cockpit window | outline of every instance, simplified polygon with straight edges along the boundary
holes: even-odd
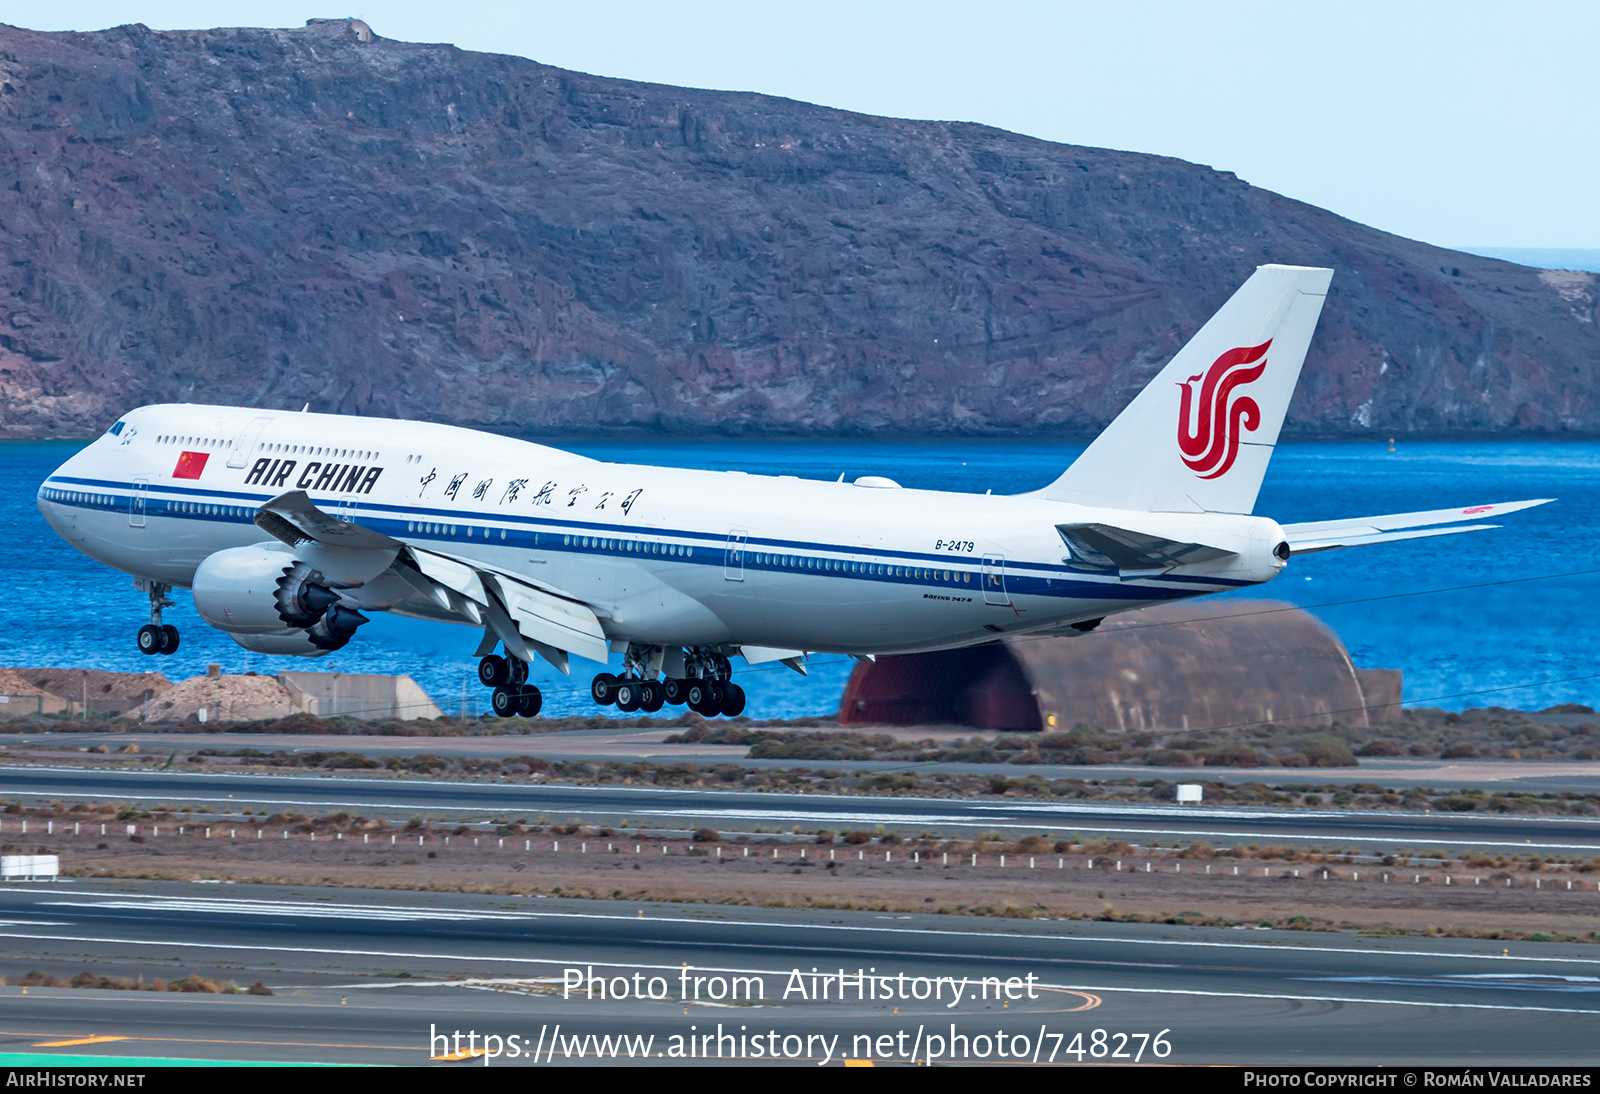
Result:
[[[125,423],[124,421],[118,421],[108,430],[108,434],[113,436],[120,435]]]

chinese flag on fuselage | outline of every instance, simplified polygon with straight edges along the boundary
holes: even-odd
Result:
[[[200,479],[210,453],[183,451],[180,456],[175,467],[172,477],[176,479]]]

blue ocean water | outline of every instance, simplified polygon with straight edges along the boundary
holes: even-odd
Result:
[[[1535,268],[1600,272],[1600,249],[1501,247],[1474,247],[1458,248],[1467,253],[1498,259]]]
[[[1340,633],[1361,667],[1403,669],[1406,700],[1453,709],[1490,705],[1529,708],[1600,699],[1595,614],[1600,598],[1600,442],[1401,442],[1394,453],[1370,442],[1282,445],[1273,459],[1256,511],[1287,523],[1543,497],[1558,501],[1508,518],[1503,530],[1300,556],[1272,584],[1227,596],[1283,599],[1307,607]],[[173,657],[143,657],[132,641],[148,607],[129,579],[82,557],[51,531],[34,508],[38,482],[80,446],[62,442],[0,442],[0,539],[15,578],[0,608],[0,663],[164,672],[175,680],[202,673],[215,661],[228,672],[274,672],[281,668],[410,674],[447,710],[482,711],[485,694],[474,679],[476,630],[377,616],[348,647],[315,662],[251,654],[199,621],[183,591],[167,618],[183,631],[182,647]],[[880,473],[913,488],[1005,493],[1043,487],[1071,462],[1082,446],[1003,442],[925,443],[587,443],[564,446],[604,460],[828,479]],[[808,679],[771,665],[740,672],[756,717],[826,715],[835,712],[851,664],[844,658],[817,656]],[[587,694],[588,663],[579,661],[571,680],[541,665],[535,674],[551,715],[595,713]]]

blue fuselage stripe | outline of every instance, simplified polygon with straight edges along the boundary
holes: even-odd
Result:
[[[980,558],[895,551],[868,552],[844,545],[756,537],[732,543],[726,535],[686,529],[642,529],[632,526],[403,506],[361,500],[352,507],[366,527],[404,541],[492,545],[604,557],[649,558],[689,565],[724,566],[731,561],[744,571],[808,574],[883,583],[921,585],[982,595],[985,571]],[[132,500],[142,493],[146,517],[253,525],[254,510],[278,495],[52,475],[39,489],[42,500],[94,510],[130,513]],[[1007,594],[1093,600],[1155,601],[1253,584],[1246,581],[1217,577],[1155,575],[1139,579],[1166,585],[1134,584],[1113,579],[1089,580],[1071,566],[1006,558],[999,570]],[[585,539],[689,548],[693,553],[685,555],[579,543]],[[175,510],[177,504],[222,506],[251,512],[213,513]],[[881,567],[889,573],[872,573],[810,565],[805,562]],[[898,570],[951,571],[955,581],[892,572]],[[774,554],[798,557],[802,564],[751,559]],[[100,492],[104,498],[86,499],[66,486]],[[490,539],[489,528],[510,533],[503,539]],[[338,499],[319,503],[337,510]],[[447,533],[438,526],[463,529]],[[736,549],[743,558],[731,559]]]

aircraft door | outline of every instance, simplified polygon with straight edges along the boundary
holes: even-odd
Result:
[[[1004,571],[1004,555],[984,555],[982,562],[982,579],[985,604],[1002,606],[1011,605],[1011,600],[1006,590]]]
[[[242,468],[247,466],[251,452],[264,428],[272,421],[272,417],[259,417],[249,423],[234,442],[226,464],[230,468]]]
[[[731,530],[728,537],[724,566],[725,581],[744,581],[744,555],[748,533],[740,530]]]
[[[148,480],[138,479],[133,482],[133,491],[129,497],[129,527],[145,528],[146,509]]]

